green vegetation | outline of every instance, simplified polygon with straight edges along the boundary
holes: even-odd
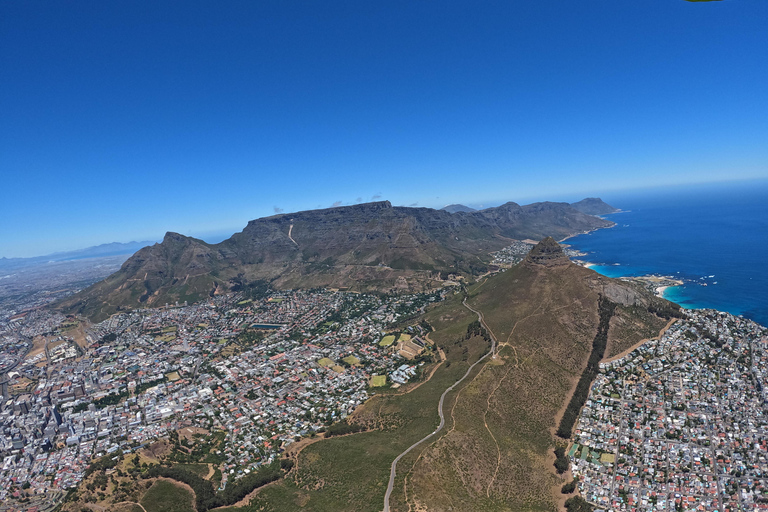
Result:
[[[139,384],[135,387],[134,395],[138,396],[147,390],[162,383],[167,381],[167,378],[165,376],[158,379],[152,381]]]
[[[142,476],[143,478],[166,477],[189,485],[195,492],[197,512],[205,512],[210,509],[220,507],[230,506],[238,502],[255,489],[278,479],[293,466],[290,460],[283,464],[276,461],[270,465],[261,467],[258,471],[254,471],[237,480],[230,482],[224,490],[216,492],[212,483],[193,472],[185,470],[178,466],[165,467],[161,466],[151,466]]]
[[[102,409],[108,406],[112,405],[116,405],[124,398],[128,398],[128,393],[127,389],[116,393],[112,393],[92,402],[98,409]]]
[[[565,452],[565,447],[561,445],[561,446],[556,447],[554,451],[556,458],[554,465],[558,474],[563,474],[568,470],[570,462],[568,457]]]
[[[109,343],[114,341],[118,338],[116,333],[109,333],[101,338],[100,343],[104,344],[105,343]]]
[[[346,363],[351,366],[356,365],[360,363],[360,360],[356,357],[351,355],[342,359],[343,362]]]
[[[362,425],[356,424],[349,424],[345,419],[332,425],[326,429],[326,437],[330,437],[360,432],[365,429]]]
[[[158,480],[150,488],[141,500],[141,505],[145,508],[147,512],[194,512],[194,508],[192,505],[192,495],[184,488],[171,482],[162,480]]]
[[[383,347],[387,347],[393,344],[396,338],[396,337],[392,335],[387,335],[389,336],[386,336],[380,341],[379,346]]]
[[[87,476],[97,472],[113,468],[117,466],[121,457],[122,453],[120,452],[114,454],[109,454],[105,455],[98,459],[92,462],[90,466],[86,469],[85,474]]]
[[[167,461],[182,464],[186,463],[191,464],[209,463],[218,464],[223,461],[223,457],[215,453],[223,447],[226,434],[224,431],[216,431],[205,436],[197,434],[195,436],[194,442],[190,442],[185,439],[181,441],[178,432],[173,431],[169,433],[169,439],[172,445],[171,452],[167,457]]]
[[[577,486],[578,481],[579,480],[575,478],[570,482],[568,482],[562,486],[561,491],[562,494],[572,494],[575,490]]]
[[[371,387],[381,387],[386,385],[387,379],[386,375],[374,375],[371,379]]]
[[[574,496],[565,501],[565,505],[567,512],[592,512],[595,508],[579,496]]]
[[[568,440],[571,436],[573,427],[578,417],[581,408],[587,400],[592,382],[599,372],[599,364],[604,355],[607,344],[609,323],[617,305],[601,295],[598,305],[600,320],[597,333],[594,339],[591,353],[588,361],[559,425],[557,435]]]
[[[230,280],[231,290],[235,292],[242,292],[245,298],[239,305],[245,305],[251,302],[261,300],[270,295],[273,291],[270,282],[265,280],[256,280],[248,282],[244,278],[244,274],[241,274]]]
[[[438,368],[431,379],[408,394],[378,394],[363,406],[345,424],[368,429],[364,432],[341,437],[335,436],[307,446],[300,452],[296,467],[287,479],[261,490],[243,511],[331,511],[380,512],[392,460],[409,446],[435,429],[439,420],[435,409],[441,393],[464,374],[469,364],[477,360],[489,347],[482,338],[475,337],[465,343],[468,349],[468,361],[462,362],[459,350],[449,356],[454,362],[448,369],[445,364]],[[426,445],[408,454],[411,462]],[[468,317],[458,328],[464,330],[472,317]],[[347,429],[339,425],[331,428]],[[402,485],[396,485],[396,489],[402,489]]]
[[[498,352],[455,398],[446,397],[446,432],[426,449],[414,464],[408,455],[400,462],[392,502],[398,509],[463,510],[558,510],[559,490],[564,484],[552,466],[552,452],[559,443],[552,434],[558,426],[559,414],[569,403],[570,393],[589,362],[600,321],[600,295],[608,285],[613,293],[630,286],[598,275],[591,270],[573,265],[555,251],[542,252],[540,262],[530,259],[500,274],[466,287],[467,304],[481,312],[488,328],[499,343]],[[482,335],[481,325],[472,318],[460,325],[450,325],[462,317],[460,295],[456,295],[429,312],[425,317],[436,329],[430,336],[450,359],[463,350],[468,329]],[[627,315],[624,327],[626,338],[636,343],[649,329],[644,317],[636,319]],[[634,294],[646,301],[650,298],[644,289]],[[407,489],[407,497],[403,497],[402,487]]]
[[[185,471],[193,473],[203,478],[205,478],[209,472],[209,468],[207,464],[178,464],[174,466]]]

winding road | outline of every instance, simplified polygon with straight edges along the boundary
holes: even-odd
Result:
[[[464,298],[463,305],[478,316],[479,321],[489,334],[491,338],[491,350],[481,357],[469,367],[465,374],[457,381],[445,390],[440,397],[438,405],[438,413],[440,420],[439,426],[434,431],[415,443],[409,447],[397,457],[392,462],[389,481],[384,500],[383,512],[390,512],[389,503],[395,480],[397,463],[412,450],[441,431],[443,429],[445,422],[443,410],[443,406],[446,395],[462,382],[463,382],[475,367],[490,355],[495,354],[495,351],[497,342],[492,332],[485,323],[482,313],[469,306]]]

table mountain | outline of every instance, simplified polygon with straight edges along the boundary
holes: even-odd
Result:
[[[489,253],[508,245],[512,239],[555,237],[559,239],[577,233],[612,226],[611,222],[580,212],[566,203],[543,202],[522,206],[512,202],[479,211],[454,213],[427,208],[393,207],[389,201],[276,215],[250,221],[242,231],[216,245],[175,233],[167,233],[162,242],[139,250],[114,274],[58,304],[61,309],[99,319],[125,308],[195,300],[241,287],[258,280],[269,281],[275,288],[326,287],[348,287],[361,290],[426,289],[439,284],[439,272],[477,274],[485,271]]]

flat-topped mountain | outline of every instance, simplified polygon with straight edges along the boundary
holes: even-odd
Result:
[[[584,213],[591,215],[604,215],[619,212],[620,210],[606,203],[599,198],[586,198],[575,203],[571,203],[572,207]]]
[[[439,272],[474,274],[485,272],[490,252],[508,245],[512,239],[555,237],[562,238],[575,233],[612,226],[612,222],[582,213],[565,203],[543,202],[522,206],[512,202],[480,211],[455,213],[427,208],[394,207],[387,201],[276,215],[250,221],[243,231],[216,245],[175,233],[168,233],[162,242],[139,250],[114,274],[62,302],[59,307],[95,318],[103,318],[120,309],[194,300],[246,286],[256,280],[269,281],[274,288],[345,287],[361,290],[426,289],[439,285]]]

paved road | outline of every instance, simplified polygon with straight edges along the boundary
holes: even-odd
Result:
[[[14,364],[6,369],[4,373],[0,375],[0,395],[6,399],[10,398],[10,395],[8,391],[8,386],[9,378],[8,374],[16,368],[24,360],[31,351],[33,343],[31,339],[27,337],[23,337],[28,344],[28,348],[24,354],[20,356]]]
[[[445,390],[440,397],[438,405],[438,413],[440,420],[439,426],[434,431],[415,443],[409,447],[392,462],[388,486],[384,500],[384,512],[390,512],[389,501],[393,488],[396,472],[397,463],[412,450],[420,444],[434,436],[442,430],[445,422],[443,410],[445,396],[464,380],[474,368],[478,364],[494,353],[496,348],[496,340],[484,321],[482,313],[467,305],[465,298],[463,305],[471,311],[478,315],[478,319],[482,325],[488,332],[492,342],[491,350],[484,355],[468,368],[465,374],[457,381]]]

